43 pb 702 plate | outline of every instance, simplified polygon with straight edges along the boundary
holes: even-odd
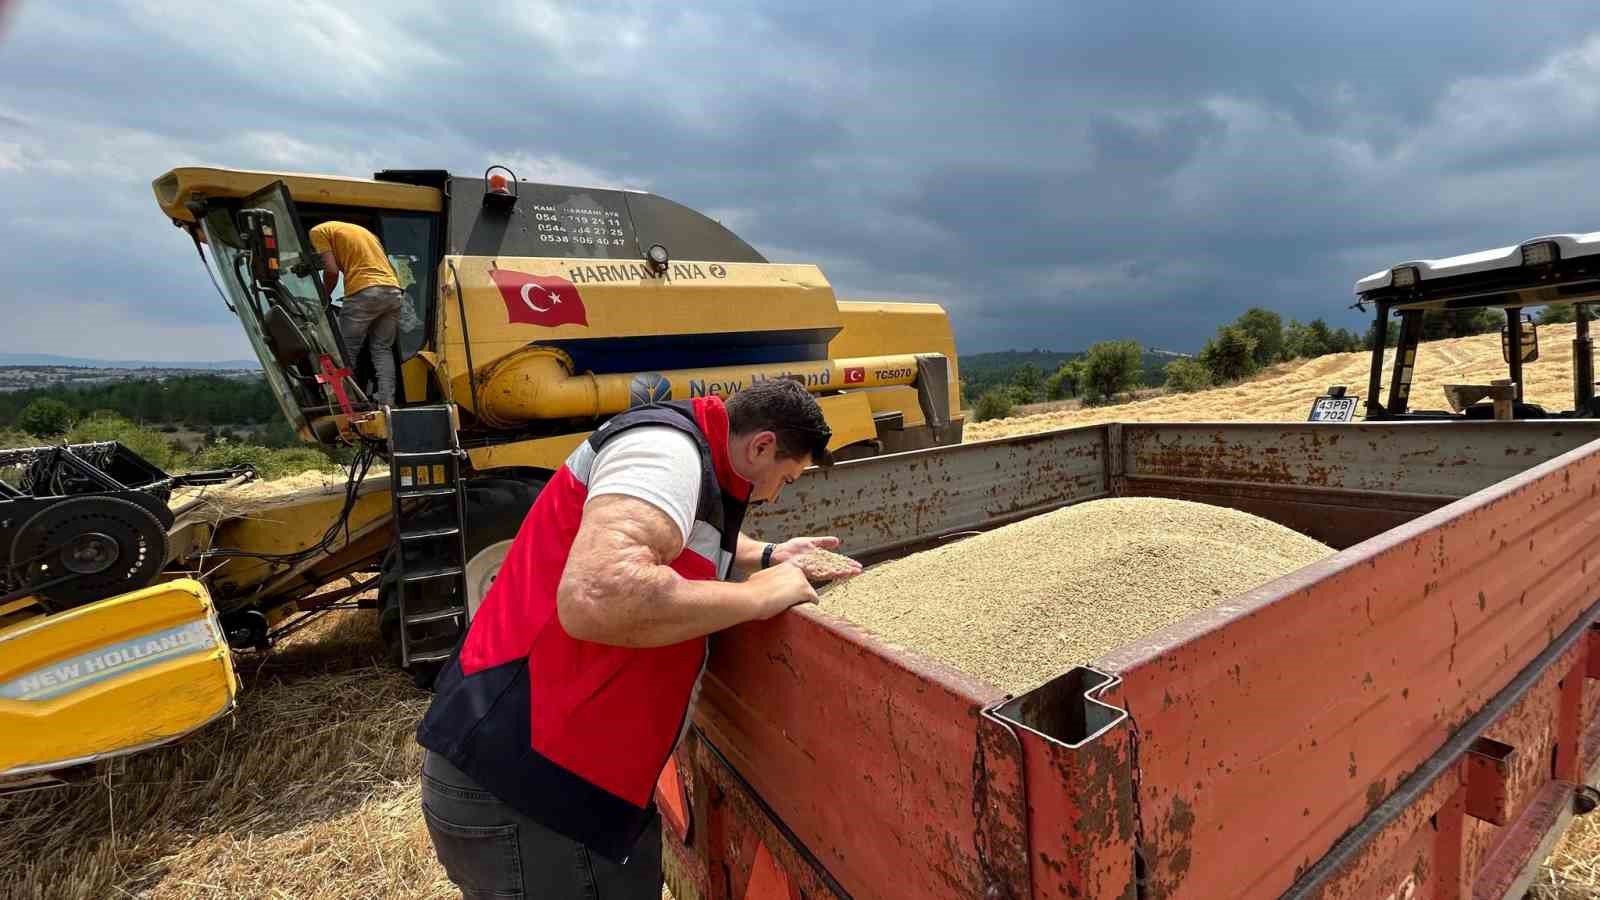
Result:
[[[1308,420],[1310,422],[1330,422],[1347,423],[1353,421],[1358,398],[1351,396],[1320,396],[1314,402]]]

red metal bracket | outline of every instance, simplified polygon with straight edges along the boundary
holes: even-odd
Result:
[[[974,836],[979,865],[985,870],[985,896],[1015,900],[1033,896],[1028,837],[1028,807],[1022,742],[1010,725],[987,710],[981,710],[977,718],[977,743],[973,771],[974,811],[977,826]]]
[[[320,358],[320,370],[316,377],[317,383],[331,386],[342,412],[347,416],[354,416],[354,411],[344,386],[344,380],[353,374],[349,369],[335,367],[330,354],[323,354]]]
[[[1509,745],[1485,738],[1478,738],[1465,753],[1467,786],[1466,811],[1468,815],[1497,826],[1504,826],[1510,821],[1511,813],[1508,788],[1516,756],[1516,749]]]
[[[664,822],[682,843],[688,844],[690,840],[691,822],[688,813],[690,806],[679,774],[678,755],[674,754],[669,760],[658,781],[657,788],[657,805]]]

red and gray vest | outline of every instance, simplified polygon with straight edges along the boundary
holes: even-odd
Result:
[[[702,475],[698,507],[687,545],[670,566],[686,579],[727,579],[751,486],[733,470],[728,457],[728,418],[720,397],[639,407],[613,417],[574,451],[546,485],[524,521],[457,652],[436,680],[436,695],[418,730],[418,743],[442,756],[513,809],[609,858],[625,859],[653,815],[653,789],[684,727],[708,651],[704,637],[654,649],[613,646],[573,639],[562,627],[556,611],[557,588],[580,523],[590,471],[600,447],[620,433],[641,426],[669,426],[692,435],[700,448]]]

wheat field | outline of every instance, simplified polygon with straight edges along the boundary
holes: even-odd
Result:
[[[1305,421],[1314,399],[1332,385],[1346,385],[1352,394],[1366,396],[1371,353],[1343,353],[1279,364],[1243,383],[1186,394],[1169,394],[1124,404],[1052,412],[966,424],[964,440],[975,441],[1060,428],[1109,422],[1206,421]],[[1412,409],[1448,409],[1442,389],[1444,384],[1483,384],[1508,377],[1496,333],[1421,344],[1410,398]],[[1524,399],[1552,411],[1572,409],[1571,348],[1575,326],[1568,324],[1539,327],[1540,359],[1524,366]],[[1389,350],[1385,357],[1385,383],[1395,351]]]

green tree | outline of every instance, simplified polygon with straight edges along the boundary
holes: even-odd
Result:
[[[1286,359],[1313,358],[1331,353],[1354,352],[1365,348],[1362,339],[1347,329],[1332,330],[1323,319],[1318,318],[1308,323],[1293,321],[1285,328],[1283,354]]]
[[[1062,400],[1077,396],[1081,391],[1084,380],[1085,367],[1082,360],[1073,360],[1064,363],[1053,373],[1045,379],[1045,395],[1050,400]]]
[[[1142,372],[1142,347],[1134,340],[1118,340],[1096,343],[1089,348],[1083,360],[1084,372],[1082,390],[1089,401],[1100,402],[1109,401],[1117,394],[1134,389],[1139,383]]]
[[[33,401],[19,412],[16,423],[22,430],[39,437],[55,437],[67,432],[76,417],[74,410],[62,401],[48,397],[42,397]]]
[[[166,438],[156,431],[142,427],[114,413],[100,411],[76,423],[66,434],[66,440],[71,443],[83,443],[116,440],[157,467],[169,470],[178,457],[175,448]]]
[[[1539,324],[1569,323],[1576,321],[1576,304],[1562,304],[1543,307],[1537,318]]]
[[[1004,418],[1010,415],[1014,404],[1012,396],[1007,389],[996,388],[988,391],[979,397],[973,408],[974,420],[979,422],[993,419]]]
[[[1349,329],[1341,328],[1333,332],[1330,352],[1355,352],[1367,348],[1360,337]]]
[[[1173,360],[1166,365],[1166,387],[1173,392],[1185,393],[1201,390],[1211,385],[1210,372],[1197,360],[1185,357]]]
[[[1329,352],[1328,348],[1319,340],[1313,328],[1309,325],[1292,319],[1284,331],[1284,341],[1283,354],[1286,359],[1308,359],[1317,357]]]
[[[1279,361],[1283,353],[1285,340],[1282,319],[1278,313],[1255,306],[1239,316],[1234,325],[1257,340],[1252,354],[1256,367],[1264,367]]]
[[[1399,321],[1391,320],[1386,323],[1384,345],[1391,348],[1397,346],[1399,333]],[[1363,339],[1362,345],[1368,349],[1372,348],[1375,332],[1379,324],[1375,321],[1368,328]]]
[[[1505,321],[1502,311],[1485,308],[1458,310],[1428,310],[1423,313],[1421,340],[1427,341],[1461,337],[1498,331]]]
[[[1037,402],[1044,397],[1044,378],[1038,367],[1031,361],[1020,365],[1012,377],[1011,386],[1019,403],[1030,403]]]
[[[1216,335],[1206,343],[1198,357],[1199,361],[1210,373],[1212,381],[1218,384],[1226,384],[1240,380],[1254,373],[1256,366],[1255,358],[1256,338],[1237,326],[1230,325],[1219,328]]]

